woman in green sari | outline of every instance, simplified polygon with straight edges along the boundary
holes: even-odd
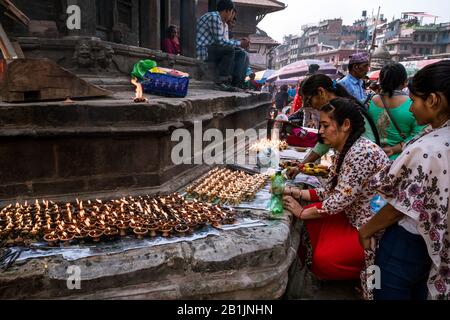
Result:
[[[422,131],[424,127],[418,125],[410,109],[412,102],[408,95],[403,90],[407,84],[407,73],[405,67],[399,63],[393,63],[383,67],[380,73],[380,83],[382,91],[379,95],[374,96],[369,106],[368,113],[376,124],[380,138],[381,145],[391,160],[395,160],[401,153],[405,144]]]

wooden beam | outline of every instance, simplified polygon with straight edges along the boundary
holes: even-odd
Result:
[[[6,12],[5,13],[9,15],[12,18],[17,20],[26,26],[28,26],[30,21],[30,19],[21,11],[9,0],[0,0],[0,4],[4,6],[6,8]]]
[[[189,57],[196,57],[196,17],[197,5],[195,0],[180,0],[180,31],[181,37],[182,55]]]
[[[0,49],[2,53],[4,59],[16,59],[19,57],[18,56],[15,50],[6,33],[3,28],[2,24],[0,22]]]

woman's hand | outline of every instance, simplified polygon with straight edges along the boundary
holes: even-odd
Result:
[[[402,151],[402,146],[403,145],[399,144],[391,147],[384,147],[383,149],[385,153],[386,153],[388,157],[392,156],[396,154],[400,154]]]
[[[359,241],[364,250],[368,250],[370,249],[374,251],[376,250],[376,242],[374,237],[365,235],[364,230],[364,225],[359,231]]]
[[[288,179],[293,180],[294,180],[296,176],[300,173],[300,169],[297,167],[291,167],[287,169],[287,175]]]
[[[301,218],[301,214],[303,211],[303,207],[299,204],[300,203],[293,198],[294,197],[288,196],[284,196],[283,198],[284,208],[289,211],[295,216],[300,219]]]

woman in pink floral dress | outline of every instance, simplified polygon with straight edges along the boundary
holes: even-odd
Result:
[[[376,255],[376,264],[381,270],[381,288],[374,291],[375,299],[386,300],[398,300],[427,299],[430,294],[431,299],[450,300],[450,226],[448,218],[449,211],[450,167],[450,61],[443,61],[428,66],[417,73],[409,87],[413,103],[410,110],[420,125],[428,125],[421,134],[407,145],[398,159],[370,181],[371,187],[376,188],[386,197],[388,204],[370,221],[360,229],[360,242],[368,248],[371,237],[379,231],[386,229]]]
[[[311,270],[319,278],[323,280],[347,280],[361,278],[365,297],[370,300],[371,296],[367,283],[366,268],[373,265],[374,259],[374,251],[370,248],[364,251],[358,241],[358,229],[371,218],[370,202],[376,193],[367,187],[369,179],[383,168],[388,165],[389,159],[382,149],[374,143],[361,136],[365,129],[363,116],[358,111],[354,101],[342,98],[337,98],[321,108],[320,121],[321,126],[320,133],[326,144],[334,148],[337,152],[328,183],[324,189],[304,190],[288,187],[285,191],[285,208],[304,221],[312,249],[312,261]],[[316,202],[316,204],[303,208],[297,200]]]

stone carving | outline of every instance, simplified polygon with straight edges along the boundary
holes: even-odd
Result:
[[[95,57],[93,52],[92,47],[88,41],[80,41],[76,46],[73,58],[79,69],[80,68],[89,68],[93,66],[95,62]]]
[[[97,63],[100,67],[100,68],[108,70],[111,66],[113,61],[114,50],[113,49],[109,44],[105,44],[98,50],[97,57]]]

